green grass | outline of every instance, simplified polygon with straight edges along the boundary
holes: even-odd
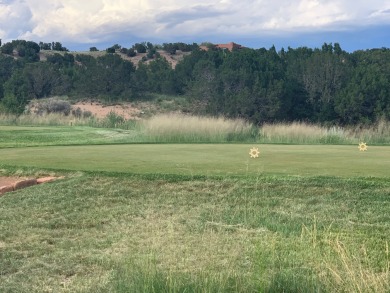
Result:
[[[43,126],[47,129],[53,129],[49,132],[58,132],[54,126],[61,126],[64,135],[68,136],[68,141],[63,138],[57,144],[106,143],[110,137],[112,143],[203,143],[250,142],[288,144],[343,144],[347,145],[356,144],[363,141],[373,145],[390,145],[390,122],[385,120],[379,120],[374,124],[367,126],[358,125],[343,127],[335,126],[327,127],[299,122],[288,123],[264,124],[260,127],[255,126],[241,119],[228,119],[221,117],[211,117],[184,115],[174,113],[160,114],[140,120],[128,120],[112,111],[104,119],[88,118],[77,118],[71,115],[52,114],[42,116],[29,114],[20,116],[0,115],[0,131],[12,136],[18,141],[22,139],[23,143],[28,144],[35,143],[35,145],[55,144],[53,138],[40,131],[38,127],[30,128],[36,139],[32,142],[24,137],[8,132],[19,129],[12,126]],[[94,138],[87,141],[84,137],[77,136],[78,131]]]
[[[0,148],[9,147],[43,146],[54,145],[85,145],[96,144],[119,143],[126,143],[133,142],[135,137],[138,135],[135,131],[119,129],[110,129],[87,127],[81,127],[59,126],[55,127],[35,126],[0,126]]]
[[[0,200],[0,292],[260,292],[360,292],[389,292],[389,255],[386,247],[390,239],[389,196],[390,184],[388,180],[363,179],[298,178],[279,176],[265,176],[261,177],[188,180],[141,179],[120,174],[114,176],[65,173],[67,179],[6,194]]]
[[[225,121],[221,119],[208,119],[204,121],[201,129],[196,129],[187,123],[184,129],[163,129],[163,135],[156,133],[155,127],[143,125],[141,122],[129,121],[124,122],[126,130],[119,127],[114,129],[118,116],[114,114],[103,120],[93,122],[92,124],[107,127],[67,126],[57,126],[53,127],[47,126],[0,126],[0,148],[7,147],[34,146],[61,145],[98,144],[139,143],[170,143],[174,142],[191,143],[214,143],[237,142],[251,142],[255,141],[256,135],[253,134],[253,128],[249,126],[244,126],[234,121]],[[219,123],[219,125],[211,125],[214,121]],[[195,118],[190,121],[201,121]],[[156,127],[156,119],[152,122]],[[169,128],[171,125],[165,126]]]
[[[390,183],[388,169],[390,162],[390,146],[368,146],[368,151],[360,153],[356,145],[193,144],[128,144],[132,134],[124,130],[81,127],[0,127],[0,175],[29,176],[64,175],[65,179],[8,193],[0,197],[0,292],[278,292],[390,292]],[[250,158],[248,150],[258,146],[260,158]]]
[[[266,174],[300,176],[330,176],[353,177],[388,177],[388,170],[390,162],[390,147],[380,146],[369,146],[367,152],[360,152],[357,146],[285,145],[256,145],[261,152],[259,158],[254,159],[249,157],[249,150],[254,145],[238,144],[131,144],[127,145],[70,146],[35,147],[31,148],[11,148],[1,149],[1,155],[0,164],[51,169],[119,172],[149,174],[168,174],[218,176],[260,176]]]

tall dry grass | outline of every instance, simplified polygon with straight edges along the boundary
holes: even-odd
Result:
[[[315,124],[312,124],[304,122],[280,123],[272,123],[264,124],[260,129],[260,142],[267,143],[281,143],[304,144],[354,144],[362,141],[373,144],[386,144],[390,143],[390,121],[382,119],[373,124],[368,126],[360,125],[342,127],[338,126],[327,127]]]
[[[384,249],[385,264],[381,267],[370,265],[370,262],[367,250],[363,245],[358,252],[353,252],[342,242],[338,238],[329,243],[336,257],[335,259],[324,259],[325,274],[320,274],[323,283],[333,292],[357,292],[361,293],[370,292],[388,292],[390,285],[390,273],[389,250],[388,243],[386,242]]]
[[[318,125],[301,122],[293,122],[291,123],[279,123],[265,124],[262,126],[260,131],[261,135],[261,141],[267,143],[293,143],[297,144],[314,143],[352,143],[347,136],[344,129],[340,127],[333,127],[329,128]]]
[[[76,123],[79,125],[86,125],[88,120],[78,119],[72,115],[64,116],[66,115],[55,113],[51,113],[43,115],[27,114],[18,115],[6,114],[0,114],[0,124],[4,125],[37,126],[56,126],[75,125]]]
[[[133,129],[135,126],[136,122],[132,120],[127,120],[123,118],[123,117],[112,112],[107,115],[106,117],[99,119],[92,116],[88,117],[80,116],[76,116],[72,114],[66,115],[59,113],[52,113],[39,115],[33,114],[11,115],[13,114],[0,114],[0,125],[27,126],[87,126],[99,128],[110,128]]]
[[[240,119],[230,119],[222,118],[193,116],[178,114],[160,114],[142,122],[144,134],[151,140],[163,142],[215,142],[238,141],[246,141],[255,139],[258,132],[257,128],[254,128],[252,124]]]
[[[374,142],[380,144],[385,144],[390,143],[390,121],[382,118],[375,123],[369,126],[364,126],[360,125],[352,126],[346,128],[348,136],[352,137],[357,140],[361,141]]]
[[[45,114],[46,115],[24,114],[19,116],[6,114],[0,114],[0,125],[59,126],[86,126],[102,128],[118,128],[137,131],[142,142],[250,142],[269,143],[304,144],[355,144],[363,141],[369,144],[390,144],[390,121],[382,119],[371,125],[337,126],[328,127],[304,122],[278,123],[266,123],[259,128],[242,119],[232,119],[184,115],[180,114],[162,114],[140,121],[128,120],[121,116],[111,112],[105,118],[85,117],[55,113]]]
[[[376,255],[370,255],[374,251],[369,251],[366,247],[364,243],[359,243],[359,240],[355,240],[345,239],[344,243],[337,234],[333,234],[329,231],[318,231],[316,222],[315,220],[312,227],[303,226],[301,236],[301,244],[305,246],[305,252],[310,251],[311,260],[308,261],[318,276],[318,281],[326,288],[326,292],[356,292],[363,293],[367,292],[378,293],[387,293],[390,287],[390,263],[389,246],[387,241],[377,241],[377,248]],[[378,263],[378,253],[380,253],[379,258],[383,259]]]

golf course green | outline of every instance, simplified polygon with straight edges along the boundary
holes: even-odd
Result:
[[[54,146],[46,147],[11,148],[1,149],[0,164],[51,169],[94,171],[101,171],[148,174],[172,174],[218,176],[239,176],[248,175],[255,176],[265,174],[279,174],[295,176],[325,176],[348,177],[387,177],[390,164],[390,146],[369,146],[367,151],[359,151],[358,146],[352,145],[288,145],[212,144],[123,144],[117,145]],[[251,158],[249,152],[252,147],[258,148],[260,153],[258,158]]]

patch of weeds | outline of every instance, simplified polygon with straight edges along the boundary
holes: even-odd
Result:
[[[193,293],[200,292],[208,292],[212,293],[223,292],[256,292],[256,285],[247,283],[243,278],[233,274],[204,272],[190,273],[180,272],[164,271],[160,270],[155,262],[146,259],[144,262],[130,260],[115,266],[111,280],[105,287],[100,289],[99,292],[115,292],[119,293],[132,292],[170,292],[174,293],[185,292]]]

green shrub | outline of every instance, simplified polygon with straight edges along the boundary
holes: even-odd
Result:
[[[71,110],[71,104],[67,101],[63,100],[53,97],[54,98],[50,98],[41,100],[37,100],[33,101],[30,105],[30,109],[36,114],[41,115],[55,113],[66,115],[66,116],[70,114]]]

